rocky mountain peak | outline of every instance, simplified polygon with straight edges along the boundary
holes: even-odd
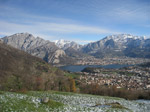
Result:
[[[59,58],[63,59],[64,56],[65,58],[65,52],[56,46],[55,43],[45,40],[39,37],[35,37],[31,34],[27,33],[19,33],[9,36],[7,36],[1,39],[5,42],[3,43],[5,43],[9,45],[19,49],[27,52],[33,55],[34,56],[36,56],[43,59],[48,62],[51,63],[59,62],[60,61]]]
[[[107,36],[103,39],[106,40],[114,39],[112,40],[116,41],[127,41],[125,40],[130,39],[137,40],[135,39],[143,40],[147,39],[150,37],[142,36],[136,36],[129,34],[116,34],[118,35],[113,35]]]
[[[88,44],[82,48],[82,51],[85,53],[87,53],[96,57],[106,57],[118,56],[141,57],[148,57],[149,59],[150,55],[149,51],[150,49],[150,38],[145,36],[136,36],[128,34],[116,34],[118,35],[113,35],[107,36],[104,38],[98,41],[91,43]]]
[[[55,43],[59,48],[63,48],[66,44],[69,44],[73,41],[71,41],[60,39],[61,40],[56,40]]]
[[[2,40],[0,38],[0,43],[2,43]]]
[[[61,40],[56,40],[55,43],[58,47],[64,50],[69,49],[67,48],[72,48],[76,50],[80,48],[82,46],[73,41],[71,41],[60,39]]]

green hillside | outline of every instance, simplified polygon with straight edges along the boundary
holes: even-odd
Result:
[[[53,67],[41,59],[30,55],[20,50],[14,48],[2,43],[0,43],[0,90],[14,91],[27,90],[53,90],[70,91],[70,87],[71,83],[69,78],[64,75],[65,73],[57,68]]]

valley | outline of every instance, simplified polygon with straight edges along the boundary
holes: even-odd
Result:
[[[146,112],[149,108],[148,103],[140,103],[133,100],[143,99],[150,100],[150,77],[149,54],[145,49],[144,58],[141,54],[141,51],[133,51],[134,55],[130,56],[125,54],[128,47],[128,39],[134,43],[137,39],[141,41],[142,45],[141,46],[142,50],[150,43],[143,44],[145,42],[149,42],[149,40],[139,37],[133,36],[131,40],[131,35],[117,35],[114,40],[114,36],[109,36],[99,41],[100,44],[90,43],[83,46],[71,41],[65,41],[61,40],[56,43],[45,40],[39,37],[35,37],[31,34],[27,33],[19,33],[13,35],[4,37],[0,39],[0,99],[1,107],[2,111],[21,111],[22,107],[26,106],[26,111],[36,110],[41,111],[63,111],[68,112],[84,111],[86,112],[91,111],[95,112],[96,111],[104,112],[111,111],[116,111],[120,112],[129,111],[134,111],[139,112],[144,110]],[[116,38],[124,38],[127,43],[121,43],[127,46],[123,48],[116,42]],[[44,104],[41,102],[43,97],[46,97],[50,99],[50,102]],[[112,38],[114,42],[116,47],[112,47]],[[119,52],[115,53],[116,49],[120,49]],[[64,92],[73,92],[71,93],[62,93]],[[150,47],[146,47],[148,51]],[[64,91],[62,92],[55,92],[57,91]],[[102,50],[104,52],[98,52]],[[64,67],[67,69],[61,69]],[[111,42],[106,42],[111,40]],[[22,102],[22,105],[19,103]],[[86,95],[91,94],[93,95]]]
[[[150,112],[150,0],[0,0],[0,112]]]

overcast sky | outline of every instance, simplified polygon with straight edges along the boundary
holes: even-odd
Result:
[[[139,35],[139,36],[143,35],[150,36],[150,0],[0,0],[0,38],[7,35],[11,35],[16,33],[27,32],[45,39],[52,41],[60,39],[71,40],[75,41],[79,43],[84,44],[93,41],[99,40],[108,35],[117,34],[123,34],[121,33],[128,34]]]

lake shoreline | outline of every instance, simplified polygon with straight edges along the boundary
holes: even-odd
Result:
[[[88,67],[97,68],[102,67],[100,68],[111,69],[118,69],[126,67],[132,66],[134,65],[127,65],[123,64],[125,65],[117,64],[110,64],[108,65],[72,65],[60,66],[59,68],[66,71],[73,72],[80,72],[84,69]]]

